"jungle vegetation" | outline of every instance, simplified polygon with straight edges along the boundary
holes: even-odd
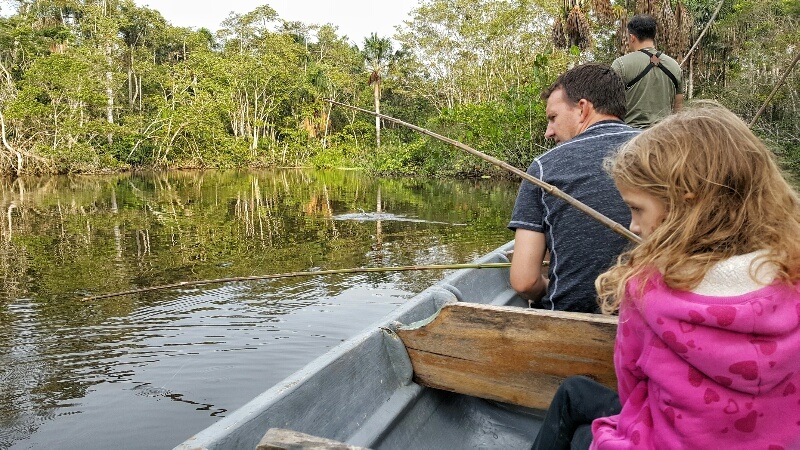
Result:
[[[717,8],[718,0],[422,0],[394,36],[371,35],[359,44],[338,33],[335,24],[309,24],[284,20],[268,5],[223,19],[219,31],[171,26],[158,11],[136,5],[132,0],[12,0],[0,23],[0,173],[11,175],[115,171],[141,168],[314,167],[356,167],[383,174],[454,176],[498,175],[493,167],[412,131],[328,104],[328,98],[381,112],[449,136],[521,168],[552,145],[544,140],[545,117],[539,93],[569,66],[590,61],[609,62],[626,51],[624,44],[626,20],[638,11],[651,13],[659,20],[659,47],[681,61]],[[800,3],[796,0],[724,0],[715,22],[683,66],[688,98],[714,98],[750,122],[800,48]],[[772,145],[786,166],[800,169],[800,122],[798,118],[800,71],[792,72],[753,128]]]

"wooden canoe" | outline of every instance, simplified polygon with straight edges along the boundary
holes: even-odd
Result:
[[[200,449],[359,448],[385,449],[490,448],[529,448],[536,436],[544,412],[561,380],[568,375],[583,374],[616,388],[612,358],[617,318],[596,315],[533,310],[510,289],[508,269],[471,269],[453,274],[413,298],[373,327],[346,341],[230,415],[176,447],[181,450]],[[477,261],[481,263],[505,262],[513,243],[509,243]]]

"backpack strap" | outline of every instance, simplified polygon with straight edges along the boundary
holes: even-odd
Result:
[[[672,82],[677,93],[678,90],[679,82],[673,73],[672,73],[661,64],[660,56],[662,55],[662,52],[658,52],[653,54],[644,49],[639,50],[650,58],[650,61],[643,71],[626,84],[626,90],[630,89],[634,85],[644,77],[653,67],[657,67],[665,73]]]

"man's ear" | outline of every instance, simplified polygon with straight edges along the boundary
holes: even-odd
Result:
[[[586,121],[589,116],[594,109],[593,104],[589,101],[585,99],[580,99],[578,103],[580,110],[580,122]]]

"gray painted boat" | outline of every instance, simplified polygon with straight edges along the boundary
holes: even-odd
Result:
[[[476,448],[530,448],[541,424],[542,410],[422,386],[414,381],[414,372],[406,348],[395,332],[398,324],[412,324],[432,317],[446,304],[453,302],[470,302],[498,306],[526,306],[510,287],[508,269],[471,269],[456,272],[411,299],[380,322],[341,344],[223,419],[179,445],[176,449],[254,449],[267,431],[272,428],[286,429],[357,446],[375,449]],[[513,247],[512,241],[480,259],[478,263],[508,262],[506,255]],[[561,378],[552,376],[555,387]]]

